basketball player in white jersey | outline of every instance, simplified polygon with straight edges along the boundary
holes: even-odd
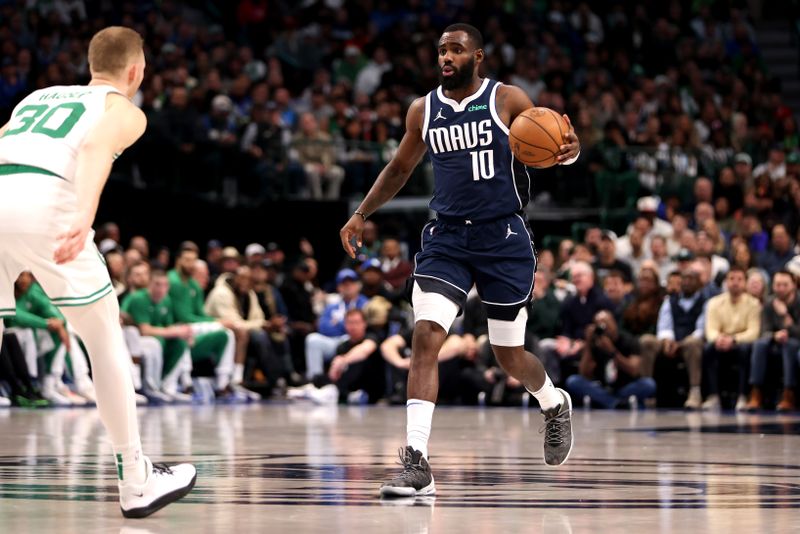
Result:
[[[100,416],[111,437],[116,461],[122,514],[127,517],[144,517],[189,493],[196,480],[195,467],[187,463],[171,467],[153,464],[141,451],[134,393],[119,318],[119,306],[104,263],[93,243],[92,227],[100,197],[114,159],[142,135],[146,126],[145,114],[129,101],[142,83],[145,65],[141,36],[129,28],[111,27],[98,32],[90,41],[88,57],[92,79],[88,86],[56,86],[35,91],[16,106],[8,123],[0,129],[0,317],[15,315],[13,284],[20,272],[29,269],[84,342],[91,360]]]

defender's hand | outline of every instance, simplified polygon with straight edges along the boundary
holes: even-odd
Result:
[[[356,258],[356,249],[353,245],[354,240],[357,247],[362,247],[362,237],[364,225],[364,220],[360,214],[353,214],[345,226],[340,231],[340,236],[343,248],[348,255],[352,258]]]
[[[91,230],[91,222],[86,216],[79,216],[72,225],[69,230],[56,236],[58,245],[54,254],[53,258],[56,263],[61,264],[67,263],[75,259],[84,248],[88,234]]]
[[[557,162],[560,163],[570,160],[578,156],[580,149],[580,143],[569,118],[565,113],[563,117],[569,127],[569,131],[563,135],[564,144],[560,146],[560,152],[557,158]]]

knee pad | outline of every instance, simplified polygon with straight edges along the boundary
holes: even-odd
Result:
[[[454,302],[443,295],[433,292],[426,292],[422,290],[416,282],[414,282],[412,294],[412,304],[416,322],[424,320],[433,322],[439,325],[448,333],[459,311],[459,306]]]
[[[522,307],[519,311],[517,317],[512,321],[506,321],[488,318],[488,332],[490,343],[493,345],[505,347],[515,347],[524,346],[525,340],[526,325],[528,316],[526,308]]]

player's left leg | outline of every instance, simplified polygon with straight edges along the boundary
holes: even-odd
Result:
[[[196,474],[195,468],[188,463],[170,467],[152,464],[142,451],[136,414],[136,405],[133,385],[127,361],[124,356],[127,352],[119,323],[119,309],[115,295],[111,293],[90,304],[73,307],[63,307],[62,312],[86,345],[94,372],[98,411],[103,422],[110,435],[117,463],[122,514],[128,517],[145,517],[187,494],[194,485]]]
[[[521,382],[529,392],[537,398],[545,419],[544,459],[547,465],[560,465],[566,461],[572,448],[571,400],[567,392],[554,387],[540,360],[524,349],[527,318],[527,305],[532,297],[536,270],[536,257],[529,225],[520,215],[513,215],[473,229],[475,243],[484,244],[473,249],[476,287],[487,310],[489,340],[499,363],[507,373]]]
[[[527,315],[526,308],[521,308],[515,321],[506,321],[489,318],[489,336],[492,347],[499,364],[511,376],[519,380],[538,401],[545,419],[544,455],[545,463],[549,465],[561,465],[566,461],[571,451],[573,442],[571,418],[572,407],[570,395],[565,391],[554,386],[539,359],[524,349],[524,338]]]
[[[98,411],[102,421],[109,434],[117,463],[121,511],[125,517],[145,517],[187,494],[194,485],[196,474],[194,466],[187,464],[169,467],[152,464],[142,451],[137,419],[135,398],[120,321],[119,307],[108,273],[92,240],[92,235],[88,236],[84,249],[75,260],[60,266],[52,261],[55,244],[49,235],[19,237],[15,243],[15,250],[19,251],[54,304],[60,308],[66,319],[85,344],[94,372]]]

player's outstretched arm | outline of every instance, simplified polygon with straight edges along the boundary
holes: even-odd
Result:
[[[59,245],[54,254],[54,260],[60,264],[72,261],[82,250],[94,220],[103,188],[110,173],[115,155],[120,153],[131,145],[143,134],[146,127],[145,114],[122,95],[109,94],[107,108],[103,116],[87,135],[78,151],[75,184],[77,196],[78,212],[75,220],[68,231],[57,236]]]
[[[364,223],[367,216],[373,213],[381,206],[394,197],[406,183],[412,172],[424,154],[427,148],[421,134],[425,102],[424,98],[417,98],[410,107],[406,119],[406,132],[393,158],[380,173],[374,184],[365,198],[361,203],[357,211],[340,231],[340,236],[343,248],[351,258],[355,258],[356,250],[353,245],[353,239],[360,248]]]
[[[497,89],[496,103],[496,107],[501,118],[508,128],[520,113],[535,106],[527,95],[520,87],[509,85],[502,85]],[[560,152],[557,158],[558,163],[564,165],[569,165],[575,162],[580,152],[580,143],[568,116],[564,113],[563,117],[569,128],[568,132],[564,133],[563,143],[560,147]]]

